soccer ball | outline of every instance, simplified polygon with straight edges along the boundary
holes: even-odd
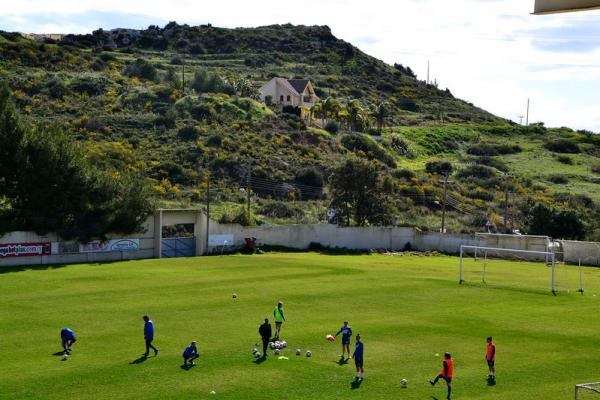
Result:
[[[301,355],[301,349],[296,349],[296,354],[297,356]]]
[[[273,342],[269,342],[269,346],[271,349],[275,349],[275,343]]]
[[[63,352],[63,355],[62,360],[64,361],[68,360],[69,356],[69,354],[65,352],[64,354]]]
[[[280,349],[276,348],[274,351],[275,354],[278,355],[280,354]]]
[[[312,355],[311,351],[309,350],[307,350],[306,353],[306,357],[311,357]]]
[[[254,353],[254,357],[256,358],[260,358],[261,356],[260,351],[259,353],[258,351]]]
[[[285,341],[283,341],[281,343],[280,342],[281,348],[286,348],[287,346],[287,342]]]
[[[233,293],[232,296],[233,299],[236,299],[237,298],[237,294],[235,293]]]
[[[403,378],[400,383],[401,383],[402,388],[403,387],[407,387],[408,383],[408,380],[405,378]]]

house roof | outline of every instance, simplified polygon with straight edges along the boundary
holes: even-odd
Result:
[[[296,91],[299,94],[303,93],[305,89],[309,82],[309,80],[305,79],[287,79],[290,84]]]

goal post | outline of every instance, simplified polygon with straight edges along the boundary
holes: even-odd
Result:
[[[575,385],[575,400],[598,399],[600,399],[600,381],[595,383],[591,383],[581,384]]]
[[[485,284],[485,277],[488,254],[489,253],[499,258],[504,258],[509,259],[511,255],[519,255],[524,258],[528,258],[530,261],[534,261],[538,257],[545,261],[545,265],[551,264],[551,290],[553,294],[557,294],[556,285],[556,258],[555,253],[547,251],[540,251],[516,249],[491,247],[467,245],[461,245],[460,248],[459,273],[459,284],[464,283],[463,264],[464,255],[470,252],[481,257],[482,253],[484,257],[484,264],[482,278],[482,280]]]

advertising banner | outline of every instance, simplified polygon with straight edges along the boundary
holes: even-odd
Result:
[[[127,251],[134,251],[139,250],[139,239],[114,239],[107,241],[93,241],[88,243],[80,244],[79,247],[79,253],[102,252]]]
[[[49,255],[51,254],[51,242],[36,242],[34,243],[24,243],[4,244],[0,244],[0,258],[9,257],[34,256]]]

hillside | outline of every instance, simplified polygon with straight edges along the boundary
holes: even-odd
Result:
[[[575,213],[585,224],[585,237],[596,238],[597,203],[600,199],[595,173],[600,171],[600,143],[594,134],[563,129],[548,129],[540,125],[526,127],[516,126],[416,78],[409,66],[387,65],[332,35],[328,27],[280,25],[256,28],[223,29],[210,26],[192,27],[171,23],[163,28],[152,26],[143,31],[124,29],[33,41],[13,33],[0,33],[0,78],[8,82],[20,111],[33,123],[61,125],[84,144],[89,158],[101,168],[145,171],[164,205],[197,205],[204,202],[206,182],[210,175],[217,218],[234,219],[246,199],[239,189],[248,180],[248,166],[252,168],[250,184],[260,196],[251,198],[254,210],[263,222],[323,222],[328,205],[327,182],[332,167],[351,153],[375,161],[390,178],[397,222],[432,230],[439,229],[441,190],[440,179],[426,163],[442,159],[452,162],[455,173],[449,186],[449,231],[481,231],[488,220],[497,231],[527,227],[526,216],[536,202]],[[327,119],[337,120],[340,130],[334,134],[306,124],[295,115],[270,108],[256,100],[256,89],[274,76],[311,79],[320,99],[333,98],[344,107],[355,100],[369,113],[360,133],[349,133],[348,111]],[[378,135],[372,109],[384,103],[387,111],[382,135]],[[290,196],[295,187],[303,187],[305,196]]]

